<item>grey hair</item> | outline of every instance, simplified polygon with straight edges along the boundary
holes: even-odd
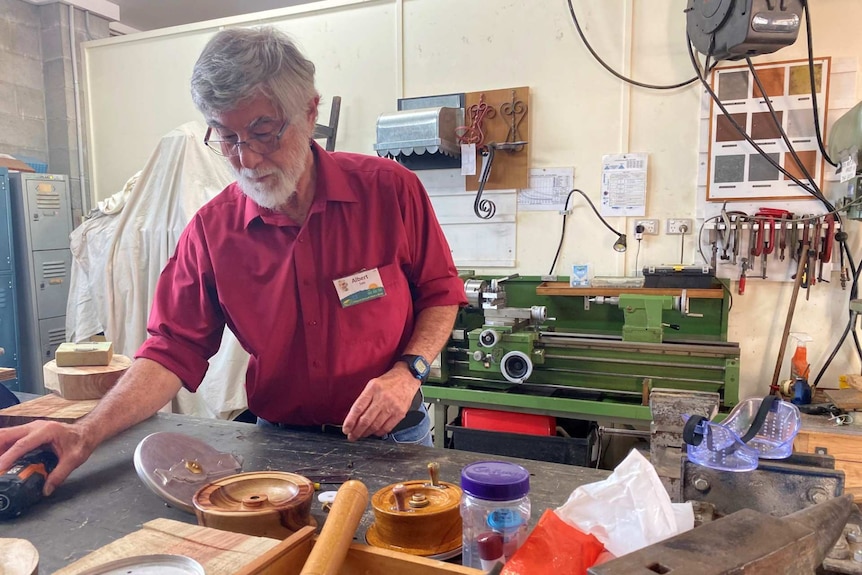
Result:
[[[205,116],[234,109],[244,101],[260,94],[270,99],[279,111],[288,118],[295,114],[305,112],[309,101],[318,96],[314,83],[315,65],[305,58],[288,36],[272,27],[253,28],[233,28],[220,31],[208,42],[194,67],[191,80],[191,92],[194,103]]]

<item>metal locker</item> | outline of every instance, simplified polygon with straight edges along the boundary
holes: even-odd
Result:
[[[8,171],[4,168],[0,168],[0,272],[5,271],[9,271],[13,270],[12,225],[11,208],[9,198],[9,192]]]
[[[19,307],[19,344],[21,371],[18,381],[23,392],[44,393],[42,365],[54,357],[54,351],[65,339],[65,318],[71,272],[70,234],[72,230],[72,221],[68,177],[60,175],[13,173],[9,176],[13,219],[14,257],[16,269],[16,282]]]
[[[36,301],[39,319],[65,316],[69,290],[69,284],[71,273],[71,253],[68,248],[64,250],[53,250],[35,251],[32,256],[34,265],[36,288]]]
[[[19,368],[18,330],[17,321],[17,310],[15,296],[15,282],[12,271],[0,272],[0,348],[3,348],[3,352],[0,356],[0,367],[14,368],[17,375]],[[13,391],[19,391],[18,376],[14,379],[4,381],[3,384]]]
[[[61,317],[40,320],[39,325],[39,330],[41,358],[42,365],[55,358],[56,351],[60,344],[65,341],[65,316]]]
[[[10,199],[10,188],[8,178],[8,170],[0,167],[0,348],[4,348],[0,358],[0,366],[16,369],[16,378],[2,382],[8,388],[14,391],[20,390],[19,380],[20,376],[19,329],[14,260],[12,217]]]

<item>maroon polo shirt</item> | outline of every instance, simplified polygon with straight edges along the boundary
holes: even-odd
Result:
[[[208,360],[219,348],[224,325],[228,325],[250,357],[246,379],[249,407],[255,414],[270,421],[300,425],[340,423],[369,380],[388,371],[412,335],[415,313],[431,306],[466,305],[463,281],[459,279],[446,241],[426,193],[416,175],[391,160],[349,153],[328,153],[314,143],[313,150],[317,175],[315,197],[305,224],[298,226],[286,216],[258,207],[233,183],[198,211],[184,231],[157,284],[148,325],[149,337],[135,355],[156,361],[177,375],[189,391],[197,390],[208,367]],[[379,271],[386,296],[344,308],[340,303],[333,280],[375,268]]]

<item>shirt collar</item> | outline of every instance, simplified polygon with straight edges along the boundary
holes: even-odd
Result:
[[[330,153],[326,151],[312,140],[311,146],[316,174],[315,196],[309,212],[324,211],[327,202],[346,202],[351,203],[359,201],[359,196],[357,192],[351,185],[346,175]],[[253,220],[259,218],[266,224],[282,226],[298,226],[295,222],[285,215],[261,207],[240,191],[239,185],[235,182],[234,184],[243,197],[244,203],[244,225],[247,229]]]

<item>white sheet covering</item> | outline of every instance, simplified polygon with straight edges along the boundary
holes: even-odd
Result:
[[[161,271],[174,251],[178,238],[193,214],[204,204],[220,192],[233,178],[225,161],[208,150],[202,143],[206,126],[188,122],[163,137],[133,185],[127,184],[132,193],[122,191],[100,205],[100,213],[84,222],[70,235],[73,258],[66,328],[68,341],[80,341],[102,331],[114,345],[115,352],[132,357],[147,336],[146,325],[156,283]],[[174,411],[204,417],[231,418],[247,407],[244,385],[248,356],[230,331],[226,328],[220,350],[210,361],[210,367],[197,394],[182,390],[173,404]]]

